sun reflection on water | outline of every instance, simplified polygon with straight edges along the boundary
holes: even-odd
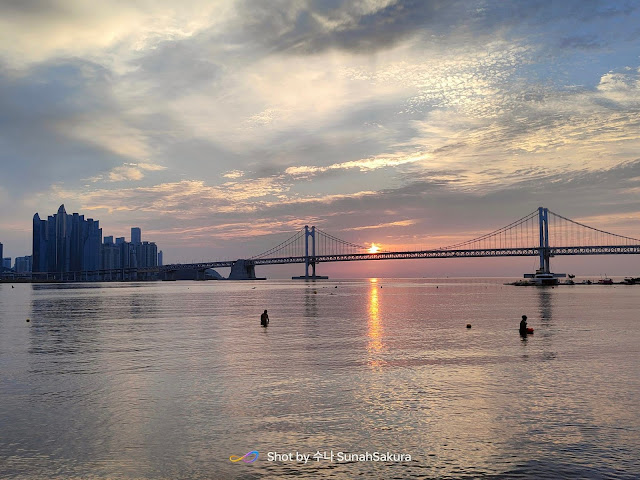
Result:
[[[375,367],[379,367],[387,363],[380,357],[383,351],[385,346],[382,340],[383,329],[379,315],[378,280],[377,278],[370,279],[369,300],[368,334],[369,340],[367,348],[369,355],[368,365]]]

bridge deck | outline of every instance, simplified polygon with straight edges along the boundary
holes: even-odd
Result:
[[[540,248],[495,248],[491,249],[437,250],[387,252],[354,254],[317,255],[309,258],[311,263],[384,260],[416,259],[425,258],[461,258],[529,256],[536,257],[540,255]],[[621,246],[611,246],[549,247],[550,256],[585,255],[640,254],[640,245],[625,245]],[[219,262],[205,262],[190,264],[176,264],[159,267],[159,271],[168,271],[180,269],[193,269],[202,270],[210,268],[218,268],[231,267],[234,261],[221,261]],[[307,257],[303,256],[264,258],[245,260],[254,265],[301,264],[306,263]]]

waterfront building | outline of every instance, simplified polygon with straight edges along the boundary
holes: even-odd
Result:
[[[121,251],[120,246],[113,243],[113,237],[105,237],[104,243],[101,248],[101,261],[102,269],[107,270],[114,270],[122,268]]]
[[[39,219],[40,218],[37,212],[33,218],[33,232],[32,255],[32,272],[47,272],[47,221]]]
[[[31,268],[34,274],[41,273],[61,279],[80,279],[99,280],[101,275],[100,271],[134,270],[133,277],[137,268],[158,266],[158,251],[155,242],[141,242],[141,230],[138,226],[131,229],[132,241],[127,243],[124,237],[117,237],[114,243],[114,235],[104,236],[104,242],[98,220],[88,219],[77,213],[67,214],[64,205],[61,205],[56,214],[48,216],[46,220],[42,220],[37,212],[33,218],[33,230]],[[113,278],[112,271],[107,278]],[[121,278],[128,273],[123,271]]]
[[[31,273],[32,269],[32,256],[25,256],[21,257],[16,257],[14,261],[14,271],[17,273]]]
[[[0,241],[0,259],[3,258],[3,245]],[[0,268],[0,272],[2,270],[1,266]]]
[[[61,276],[66,273],[72,272],[95,271],[99,270],[101,265],[101,257],[100,246],[102,242],[102,230],[99,226],[99,221],[90,218],[85,220],[84,215],[75,214],[67,215],[64,204],[59,207],[57,214],[48,216],[47,220],[41,220],[37,212],[33,218],[32,269],[33,273],[42,273],[46,272]]]
[[[131,243],[135,245],[141,244],[141,229],[138,227],[132,227],[131,230]]]
[[[157,265],[159,266],[163,266],[163,251],[161,250],[159,251],[158,252],[158,256]]]
[[[83,271],[98,271],[101,267],[101,263],[100,246],[102,242],[102,230],[99,226],[99,220],[87,219],[85,227],[86,227],[86,236],[83,263]]]
[[[2,265],[3,269],[11,270],[11,257],[7,257],[2,259]]]
[[[135,246],[137,265],[139,268],[152,267],[156,267],[158,260],[158,252],[156,244],[153,242],[149,242],[145,241]]]
[[[123,268],[137,268],[138,266],[134,245],[129,242],[124,242],[120,245],[121,251],[121,256],[123,264]]]

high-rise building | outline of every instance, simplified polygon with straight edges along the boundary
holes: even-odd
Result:
[[[84,219],[84,216],[76,213],[68,215],[65,210],[64,205],[61,205],[57,213],[42,221],[36,212],[33,219],[32,268],[33,273],[50,273],[58,275],[71,272],[99,271],[101,265],[100,246],[102,242],[102,231],[99,226],[99,222],[92,219]]]
[[[2,259],[2,267],[5,269],[11,269],[11,257],[7,257]]]
[[[159,266],[163,266],[163,251],[161,250],[159,251],[158,252],[158,261],[157,265]]]
[[[101,265],[103,270],[114,270],[122,268],[121,254],[121,250],[120,246],[113,243],[113,237],[109,237],[105,237],[105,241],[101,248],[101,252],[102,260]],[[112,240],[109,243],[107,240],[109,238]]]
[[[99,226],[99,220],[87,219],[85,226],[86,230],[86,236],[84,253],[83,258],[83,271],[98,271],[101,267],[101,257],[100,246],[102,242],[102,230]]]
[[[39,219],[40,218],[37,212],[33,218],[33,233],[32,256],[32,271],[37,272],[47,272],[47,221]]]
[[[3,257],[3,245],[0,241],[0,259],[4,258]],[[2,269],[0,266],[0,271],[1,273]]]
[[[14,261],[14,271],[17,273],[30,273],[32,270],[32,256],[25,256],[21,257],[16,257]]]
[[[131,243],[135,245],[143,243],[141,241],[141,229],[138,227],[132,227],[131,230]]]
[[[64,279],[77,279],[124,278],[132,271],[135,278],[135,269],[157,266],[160,257],[155,242],[141,242],[141,230],[138,226],[131,229],[132,242],[126,242],[124,237],[119,237],[114,240],[114,236],[105,236],[103,243],[102,231],[97,220],[87,219],[77,213],[67,214],[62,204],[56,214],[48,216],[46,220],[42,220],[36,212],[33,218],[33,235],[31,267],[34,274],[42,273]],[[149,272],[143,272],[146,275],[149,279]],[[113,273],[116,269],[123,272]]]
[[[145,241],[135,246],[136,259],[138,268],[153,267],[157,266],[158,258],[158,252],[156,244],[153,242],[149,242]]]

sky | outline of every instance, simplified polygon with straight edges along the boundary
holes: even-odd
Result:
[[[63,202],[67,210],[100,220],[104,235],[129,236],[132,225],[142,228],[143,239],[157,242],[167,263],[246,258],[276,245],[307,224],[357,244],[377,243],[387,250],[437,248],[493,231],[543,206],[562,215],[605,230],[640,238],[640,3],[633,1],[590,1],[322,0],[156,1],[4,0],[0,6],[0,236],[6,256],[30,255],[32,216],[53,214]],[[323,265],[319,272],[339,276],[518,275],[533,268],[534,259],[369,262]],[[557,266],[581,273],[640,274],[640,258],[586,257],[554,260]],[[264,267],[258,274],[287,276],[292,268]]]

